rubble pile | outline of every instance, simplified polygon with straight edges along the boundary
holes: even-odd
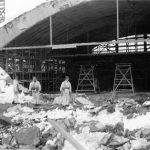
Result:
[[[39,107],[38,109],[34,109],[34,107],[25,105],[16,105],[7,109],[0,118],[1,129],[0,136],[0,149],[13,149],[56,150],[75,150],[75,147],[56,130],[54,126],[52,126],[48,119],[50,119],[55,121],[67,132],[87,150],[141,150],[145,150],[150,149],[150,113],[149,109],[150,101],[143,101],[143,103],[133,100],[135,99],[123,98],[117,99],[114,103],[109,101],[105,101],[99,106],[92,103],[87,96],[79,95],[73,99],[74,101],[70,105],[65,107],[61,107],[49,105],[49,109],[45,109],[45,107]],[[49,99],[48,95],[46,98]]]

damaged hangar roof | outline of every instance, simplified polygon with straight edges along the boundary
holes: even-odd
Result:
[[[74,0],[64,0],[62,4],[62,0],[53,0],[53,1],[45,3],[30,11],[20,16],[7,24],[0,29],[0,47],[32,46],[47,45],[50,43],[50,34],[49,36],[50,28],[50,21],[49,16],[52,15],[53,42],[53,44],[59,44],[79,42],[94,42],[107,41],[111,40],[116,39],[116,0]],[[150,1],[146,0],[119,0],[120,37],[136,34],[150,33],[150,9]]]

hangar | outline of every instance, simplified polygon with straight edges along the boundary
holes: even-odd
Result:
[[[150,40],[149,41],[150,33],[150,19],[149,21],[150,14],[149,10],[150,2],[146,0],[139,1],[131,0],[118,0],[118,15],[119,39],[117,39],[117,9],[116,0],[85,0],[80,1],[66,0],[63,1],[59,0],[54,0],[43,4],[32,10],[22,15],[0,28],[0,39],[1,55],[0,59],[1,65],[11,76],[18,75],[23,84],[27,87],[33,76],[37,76],[39,79],[42,85],[43,92],[57,92],[63,79],[66,74],[70,76],[71,81],[74,91],[76,91],[79,81],[79,77],[81,65],[84,66],[94,66],[93,72],[94,78],[97,82],[101,91],[108,91],[113,90],[113,87],[115,75],[115,68],[117,63],[122,63],[131,64],[132,68],[132,74],[135,91],[149,91],[150,89],[149,85],[150,81],[149,73],[150,74],[149,62]]]

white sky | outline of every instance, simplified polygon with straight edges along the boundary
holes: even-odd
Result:
[[[26,12],[33,9],[34,8],[39,5],[46,2],[50,1],[52,0],[5,0],[5,22],[1,23],[0,26],[1,27],[5,24],[17,17],[25,12]],[[75,3],[77,2],[79,3],[83,1],[91,1],[89,0],[70,0]]]
[[[0,26],[0,27],[7,23],[8,22],[12,20],[18,16],[24,13],[25,12],[30,10],[34,8],[42,3],[46,2],[46,0],[5,0],[5,22],[1,23]]]

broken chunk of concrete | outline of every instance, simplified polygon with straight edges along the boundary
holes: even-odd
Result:
[[[108,145],[109,142],[112,136],[112,135],[113,134],[110,133],[106,134],[100,142],[99,144],[102,145]]]
[[[65,125],[65,126],[70,127],[71,125],[68,119],[64,119],[64,121],[63,121]]]
[[[5,146],[13,146],[13,147],[17,145],[16,141],[14,137],[10,135],[6,136],[8,137],[3,137],[2,140],[2,145]]]
[[[120,122],[116,124],[114,128],[114,133],[119,136],[123,136],[124,134],[124,124],[121,122]]]
[[[138,138],[140,139],[132,140],[130,141],[131,145],[131,149],[134,150],[139,150],[143,149],[147,150],[147,147],[149,144],[146,139]]]
[[[30,128],[26,128],[28,129],[24,128],[19,130],[20,131],[16,133],[15,136],[17,143],[21,145],[31,145],[35,146],[39,144],[40,140],[40,129],[36,127],[32,127]]]
[[[5,126],[13,125],[12,120],[11,122],[10,118],[6,117],[1,114],[0,115],[0,124],[4,125]]]
[[[43,147],[42,150],[50,150],[50,146],[47,145]]]
[[[105,131],[106,127],[100,122],[96,123],[98,122],[94,122],[90,124],[90,132],[101,132]]]
[[[63,121],[64,120],[57,120],[57,122],[63,129],[67,130],[67,126],[66,125]]]
[[[76,123],[76,119],[72,117],[73,118],[70,118],[68,119],[70,123],[70,125],[74,127],[74,126]]]
[[[21,147],[15,150],[39,150],[39,149],[33,146],[27,145],[25,146],[19,146]]]
[[[124,149],[122,150],[130,150],[131,146],[131,144],[129,143],[125,143],[122,148]]]
[[[142,137],[145,137],[143,138],[150,136],[150,128],[145,128],[147,129],[143,129],[141,132]]]
[[[17,106],[9,107],[7,110],[7,112],[10,112],[19,110],[21,107],[21,105],[15,105]]]
[[[130,141],[128,140],[130,139],[125,138],[122,136],[113,135],[110,141],[109,145],[112,146],[121,146]]]
[[[143,106],[150,106],[150,101],[145,101],[143,104]]]
[[[4,145],[9,146],[12,139],[12,136],[9,135],[8,137],[3,137],[2,140],[2,145]]]

